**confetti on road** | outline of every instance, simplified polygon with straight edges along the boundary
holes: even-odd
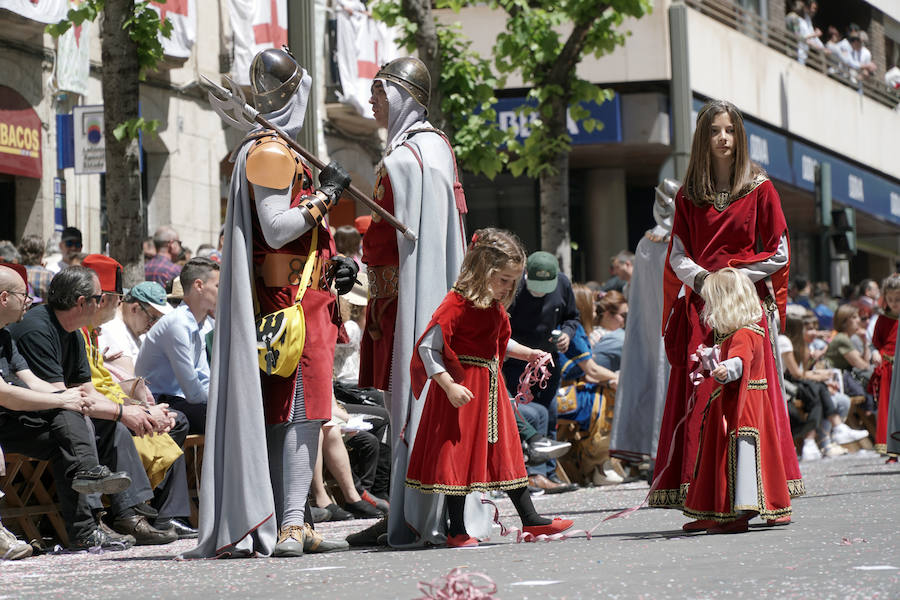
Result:
[[[898,570],[898,567],[887,565],[864,565],[862,566],[853,567],[853,569],[858,570],[868,571],[887,570]]]
[[[558,584],[563,582],[560,580],[531,580],[527,581],[515,582],[508,585],[512,586],[545,586]]]

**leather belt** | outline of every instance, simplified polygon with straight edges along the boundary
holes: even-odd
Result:
[[[371,299],[380,298],[392,298],[398,296],[398,266],[394,265],[385,265],[383,266],[368,266],[367,271],[369,286],[369,294]]]
[[[258,268],[258,275],[262,276],[264,285],[268,287],[286,287],[299,285],[307,256],[282,253],[271,253],[266,255],[262,264]],[[328,287],[324,277],[323,261],[320,255],[316,257],[314,265],[309,288],[313,290],[324,289]]]

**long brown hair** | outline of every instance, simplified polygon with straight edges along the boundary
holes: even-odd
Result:
[[[495,228],[486,228],[476,231],[462,263],[459,277],[454,286],[455,290],[480,308],[487,308],[494,301],[489,285],[489,280],[493,274],[509,266],[517,266],[524,269],[526,259],[522,244],[517,236],[510,232]],[[514,286],[501,302],[507,309],[515,297],[518,286]]]
[[[573,291],[575,298],[575,304],[580,314],[580,321],[586,333],[590,334],[595,325],[594,314],[594,303],[595,295],[593,291],[585,285],[581,284],[573,284]]]
[[[806,342],[804,334],[805,330],[805,319],[788,314],[786,317],[784,335],[790,339],[793,347],[793,355],[801,371],[805,371],[807,366],[808,350],[808,343]]]
[[[746,132],[740,111],[731,103],[723,100],[712,100],[705,105],[698,114],[688,167],[684,178],[685,184],[684,195],[696,205],[700,207],[713,202],[717,191],[712,176],[711,130],[714,119],[723,112],[728,114],[734,127],[734,150],[729,183],[731,196],[738,197],[750,187],[755,178],[765,171],[750,160]]]
[[[607,313],[614,314],[618,313],[622,305],[627,303],[625,296],[621,293],[615,290],[611,290],[598,299],[596,303],[596,312],[598,323],[603,315]]]

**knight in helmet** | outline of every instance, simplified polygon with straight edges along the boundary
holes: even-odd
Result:
[[[230,187],[214,343],[201,500],[200,541],[192,556],[246,555],[289,556],[346,548],[346,542],[328,542],[315,532],[305,507],[316,459],[320,426],[331,418],[333,353],[340,323],[331,284],[342,294],[351,289],[358,270],[354,260],[337,255],[326,218],[351,180],[340,164],[330,163],[319,175],[316,189],[310,168],[276,132],[256,126],[231,153],[234,169]],[[286,49],[266,49],[254,57],[249,72],[254,105],[270,122],[295,140],[303,124],[312,79]],[[294,304],[301,286],[306,338],[300,363],[288,367],[287,377],[259,371],[255,321]],[[276,351],[270,355],[274,363],[280,354]]]
[[[455,158],[447,137],[427,121],[431,84],[430,74],[421,60],[405,56],[383,66],[375,76],[370,100],[376,122],[387,130],[387,142],[383,158],[377,165],[374,201],[419,233],[418,241],[409,241],[375,214],[363,238],[363,262],[367,264],[370,296],[361,348],[359,386],[384,390],[394,432],[390,497],[391,508],[387,522],[348,538],[351,543],[367,543],[380,531],[387,531],[388,544],[397,547],[428,543],[439,544],[445,540],[442,497],[425,494],[405,487],[407,461],[424,401],[418,402],[411,392],[409,365],[415,343],[424,332],[432,314],[457,278],[466,245],[463,218],[466,208],[456,170]],[[489,535],[490,521],[480,502],[468,514],[479,514],[478,522],[467,523],[468,531],[476,537]]]

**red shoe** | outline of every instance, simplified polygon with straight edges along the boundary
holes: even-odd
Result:
[[[702,520],[697,520],[686,523],[682,527],[683,531],[689,532],[706,530],[719,524],[713,520]]]
[[[545,525],[527,526],[523,526],[523,532],[529,533],[534,536],[543,535],[551,535],[562,532],[572,527],[574,523],[573,521],[568,519],[554,518],[550,524]]]
[[[785,516],[774,519],[769,519],[765,521],[766,526],[772,527],[773,526],[782,526],[787,525],[791,523],[791,516]]]
[[[478,546],[479,543],[477,538],[472,537],[467,534],[459,534],[447,537],[447,547],[453,548],[472,547]]]
[[[889,456],[885,462],[885,464],[893,464],[898,462],[898,457],[896,456]]]
[[[726,534],[743,533],[749,531],[748,522],[751,517],[742,517],[731,521],[719,524],[706,530],[708,534]]]

